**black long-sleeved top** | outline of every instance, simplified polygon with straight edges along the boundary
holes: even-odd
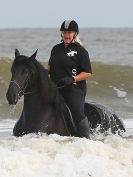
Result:
[[[89,55],[85,48],[80,45],[81,44],[75,43],[71,43],[66,49],[63,42],[54,46],[51,52],[51,55],[49,60],[50,70],[50,77],[55,84],[56,84],[64,77],[70,77],[75,76],[81,73],[81,72],[85,72],[92,73],[90,59],[89,60]],[[77,86],[79,86],[84,92],[86,89],[86,80],[77,82]]]

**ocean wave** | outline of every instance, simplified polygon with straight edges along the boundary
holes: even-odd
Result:
[[[87,79],[87,99],[94,101],[99,102],[106,105],[106,104],[112,107],[118,111],[122,110],[123,111],[133,112],[133,97],[132,93],[133,89],[132,79],[133,73],[133,67],[131,66],[127,66],[115,65],[107,64],[96,62],[92,62],[92,67],[93,73],[91,77]],[[11,113],[12,107],[8,105],[6,98],[6,91],[7,91],[11,76],[10,70],[13,61],[11,59],[7,58],[3,58],[1,59],[0,60],[0,111],[2,116],[5,117],[10,117],[8,116],[14,117]],[[15,113],[15,117],[17,117],[22,108],[23,102],[24,101],[20,101],[18,105],[17,104],[16,109],[13,109]],[[40,62],[45,66],[47,66],[47,62]]]
[[[92,68],[93,72],[92,77],[90,77],[87,81],[88,85],[96,87],[104,88],[103,91],[107,86],[108,90],[109,88],[116,91],[116,89],[123,90],[125,90],[125,92],[131,92],[133,88],[132,81],[133,71],[133,67],[131,66],[126,66],[116,65],[106,64],[98,62],[92,62]],[[5,90],[5,86],[6,88],[8,86],[11,75],[10,71],[11,67],[13,61],[11,59],[7,58],[3,58],[1,59],[0,60],[0,91]],[[45,67],[47,64],[47,62],[41,62]]]

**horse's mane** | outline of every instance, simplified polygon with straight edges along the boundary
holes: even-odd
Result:
[[[54,84],[50,79],[48,73],[48,72],[43,65],[39,63],[35,58],[33,61],[33,62],[36,67],[36,69],[38,76],[38,86],[42,100],[43,104],[45,105],[46,103],[53,104],[53,105],[56,109],[59,112],[64,104],[63,105],[64,101],[57,88]]]

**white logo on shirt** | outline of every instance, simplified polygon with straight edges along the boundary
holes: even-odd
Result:
[[[77,52],[77,51],[71,51],[67,53],[67,56],[73,56],[78,53]]]
[[[72,69],[72,77],[76,76],[77,74],[77,70],[76,69]],[[77,85],[76,81],[74,82],[72,83],[76,85]]]
[[[77,72],[77,70],[76,69],[72,69],[72,76],[76,76]]]

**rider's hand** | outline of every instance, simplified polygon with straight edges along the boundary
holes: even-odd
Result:
[[[57,87],[65,87],[70,85],[75,81],[73,77],[65,77],[61,79],[57,85]]]

